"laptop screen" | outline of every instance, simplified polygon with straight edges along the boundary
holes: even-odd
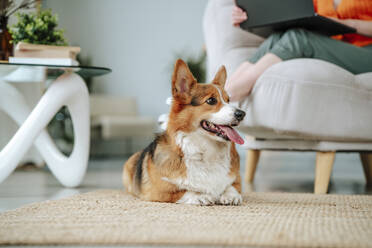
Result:
[[[313,0],[236,0],[238,6],[247,12],[248,20],[244,24],[248,27],[258,27],[263,25],[296,19],[313,16],[315,12],[314,11]]]

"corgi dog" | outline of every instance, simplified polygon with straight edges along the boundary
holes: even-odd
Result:
[[[234,129],[244,118],[245,113],[229,104],[229,98],[224,89],[226,78],[226,71],[224,66],[221,67],[210,84],[199,84],[193,76],[188,67],[182,60],[177,60],[172,77],[172,100],[167,127],[164,133],[158,135],[152,143],[143,150],[132,155],[124,165],[123,172],[123,182],[127,191],[143,200],[160,202],[181,203],[200,205],[211,205],[215,204],[230,205],[239,205],[242,201],[239,157],[234,143],[242,144],[245,142]]]

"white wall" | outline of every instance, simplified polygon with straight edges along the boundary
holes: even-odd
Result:
[[[65,34],[71,45],[81,45],[83,59],[90,59],[92,65],[109,67],[113,70],[111,74],[94,79],[94,91],[116,95],[131,96],[137,96],[141,114],[148,115],[155,117],[169,109],[164,103],[166,98],[170,95],[170,84],[171,66],[175,60],[175,54],[184,51],[188,54],[198,54],[203,47],[202,18],[207,0],[73,0],[43,0],[44,8],[51,8],[53,12],[58,14],[60,27],[65,28]]]

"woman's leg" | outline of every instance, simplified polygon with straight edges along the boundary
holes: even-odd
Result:
[[[276,39],[273,45],[259,48],[258,53],[254,56],[259,58],[254,66],[250,66],[248,70],[239,73],[240,77],[236,76],[236,81],[228,80],[226,87],[227,90],[234,101],[240,100],[244,97],[247,96],[258,78],[268,67],[282,60],[287,60],[297,58],[314,58],[324,60],[335,64],[355,74],[372,71],[372,46],[364,47],[359,47],[318,34],[300,29],[293,29],[287,31],[279,37],[281,39]],[[265,51],[267,54],[260,57]],[[262,46],[265,45],[265,41]]]
[[[228,79],[225,86],[226,91],[229,93],[231,101],[237,101],[249,94],[249,93],[258,77],[261,75],[264,70],[273,64],[280,62],[276,56],[271,55],[265,56],[280,39],[283,33],[275,33],[263,42],[257,51],[249,61],[243,62],[233,73]],[[265,57],[262,62],[258,64],[258,61],[264,57]]]
[[[242,74],[248,70],[249,70],[250,67],[254,65],[254,64],[248,61],[245,61],[238,67],[228,79],[226,83],[225,90],[229,89],[228,93],[233,93],[234,96],[235,92],[231,92],[236,90],[235,88],[238,88],[238,85],[240,85],[243,83],[239,81],[244,81],[246,80],[242,79]],[[235,84],[231,84],[232,81]],[[230,88],[230,87],[234,87],[234,88]]]
[[[261,74],[269,67],[274,64],[278,63],[283,60],[273,53],[268,53],[265,55],[254,64],[251,64],[248,61],[243,63],[227,82],[225,86],[226,91],[229,93],[231,101],[238,101],[249,94],[254,85],[254,84]],[[245,64],[245,63],[249,63],[249,64]]]
[[[354,74],[358,74],[372,71],[372,46],[362,47],[358,47],[348,43],[330,38],[330,37],[302,29],[292,29],[285,32],[280,39],[269,52],[274,53],[283,60],[286,60],[298,58],[311,58],[323,60],[337,65],[345,69]]]

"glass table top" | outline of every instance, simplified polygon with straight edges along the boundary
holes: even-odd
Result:
[[[54,65],[29,64],[12,63],[4,62],[0,62],[0,74],[9,73],[15,70],[22,68],[42,68],[46,69],[48,78],[53,78],[57,77],[67,70],[71,70],[80,75],[81,77],[86,78],[94,77],[103,75],[111,72],[111,69],[103,67],[89,66],[81,66],[83,65],[76,66]]]

